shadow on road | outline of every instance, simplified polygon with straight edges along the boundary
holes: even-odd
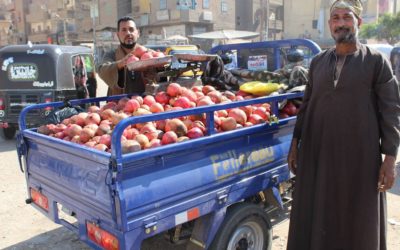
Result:
[[[87,250],[92,249],[78,239],[77,235],[65,228],[58,228],[38,235],[37,236],[16,244],[7,247],[2,249],[11,250],[18,250],[33,249],[50,250],[54,249],[63,250],[73,250],[78,249],[83,250]]]
[[[397,175],[395,183],[393,188],[388,191],[389,193],[397,195],[400,195],[400,163],[399,161],[396,165],[397,173]]]
[[[271,220],[272,226],[273,227],[285,222],[290,219],[291,201],[289,201],[285,203],[283,209],[281,209],[277,208],[270,212],[268,214]],[[277,239],[280,237],[275,235],[273,236],[273,240]]]
[[[90,250],[91,248],[84,243],[80,241],[78,237],[74,232],[70,231],[65,228],[61,227],[38,235],[37,236],[16,244],[3,248],[1,249],[8,250],[21,250],[30,249],[53,250],[55,249],[60,250]],[[143,250],[153,250],[157,249],[170,250],[182,250],[186,249],[186,244],[181,244],[177,245],[170,243],[164,239],[164,234],[160,234],[155,236],[144,241],[141,248]]]
[[[16,142],[15,138],[11,140],[6,140],[0,131],[1,136],[0,137],[0,153],[2,152],[6,152],[16,150]]]

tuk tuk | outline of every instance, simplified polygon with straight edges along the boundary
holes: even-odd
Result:
[[[233,44],[218,45],[212,48],[209,53],[212,54],[219,54],[221,57],[225,55],[234,59],[229,61],[235,65],[225,65],[226,69],[238,68],[252,70],[261,70],[274,71],[281,68],[288,63],[287,58],[287,53],[293,49],[301,49],[304,53],[304,60],[303,62],[304,66],[308,67],[313,57],[321,51],[320,47],[316,43],[311,40],[305,39],[288,39],[284,40],[269,41]]]
[[[88,73],[94,70],[94,66],[93,54],[90,48],[77,46],[63,46],[43,44],[33,45],[12,45],[4,47],[0,50],[0,128],[2,128],[6,139],[12,139],[15,135],[18,125],[18,117],[22,109],[29,105],[49,102],[62,101],[86,97],[85,90],[87,93],[86,82]],[[43,119],[51,112],[51,108],[42,110],[32,111],[28,116],[27,122],[31,127],[42,123]]]
[[[394,47],[391,52],[390,57],[390,59],[394,73],[396,76],[398,81],[400,81],[400,47]]]

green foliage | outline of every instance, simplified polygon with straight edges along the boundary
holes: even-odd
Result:
[[[361,38],[372,38],[377,36],[378,34],[378,24],[376,23],[373,23],[369,24],[365,24],[362,26],[359,34]]]
[[[393,45],[400,41],[400,11],[395,15],[386,13],[380,17],[376,23],[369,24],[365,24],[361,26],[360,35],[361,38],[375,38],[379,40],[385,39],[388,43]]]

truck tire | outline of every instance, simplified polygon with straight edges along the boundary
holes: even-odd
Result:
[[[13,139],[16,133],[16,127],[12,126],[11,126],[7,128],[3,128],[3,133],[5,138],[9,140]]]
[[[247,203],[240,203],[242,204],[235,205],[229,209],[227,215],[218,231],[209,249],[214,250],[219,250],[224,249],[229,250],[244,249],[252,249],[257,250],[261,249],[266,250],[271,250],[272,246],[272,228],[269,217],[263,209],[255,204]]]

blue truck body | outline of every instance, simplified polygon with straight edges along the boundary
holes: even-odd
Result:
[[[84,146],[37,133],[37,128],[26,128],[26,116],[30,110],[48,107],[55,108],[62,106],[63,102],[40,104],[27,107],[22,111],[19,122],[20,131],[17,137],[17,148],[21,169],[25,173],[28,190],[28,201],[53,221],[63,225],[77,233],[80,239],[96,250],[103,248],[88,237],[88,223],[96,226],[116,237],[119,243],[119,249],[140,249],[143,240],[191,221],[194,225],[190,242],[194,248],[203,249],[209,248],[229,213],[229,208],[236,204],[248,201],[264,190],[270,190],[275,198],[276,204],[282,205],[279,189],[280,184],[291,179],[286,160],[296,117],[284,118],[277,123],[261,124],[221,133],[214,132],[214,112],[218,110],[264,103],[271,103],[276,114],[279,101],[301,97],[302,93],[294,93],[228,103],[126,118],[119,122],[112,132],[112,149],[110,153],[98,151]],[[204,113],[207,117],[207,136],[196,139],[132,153],[121,154],[121,135],[128,125]],[[32,202],[31,188],[48,198],[48,211]],[[72,100],[71,105],[116,100],[125,95],[81,100]],[[69,215],[74,221],[63,217]]]

